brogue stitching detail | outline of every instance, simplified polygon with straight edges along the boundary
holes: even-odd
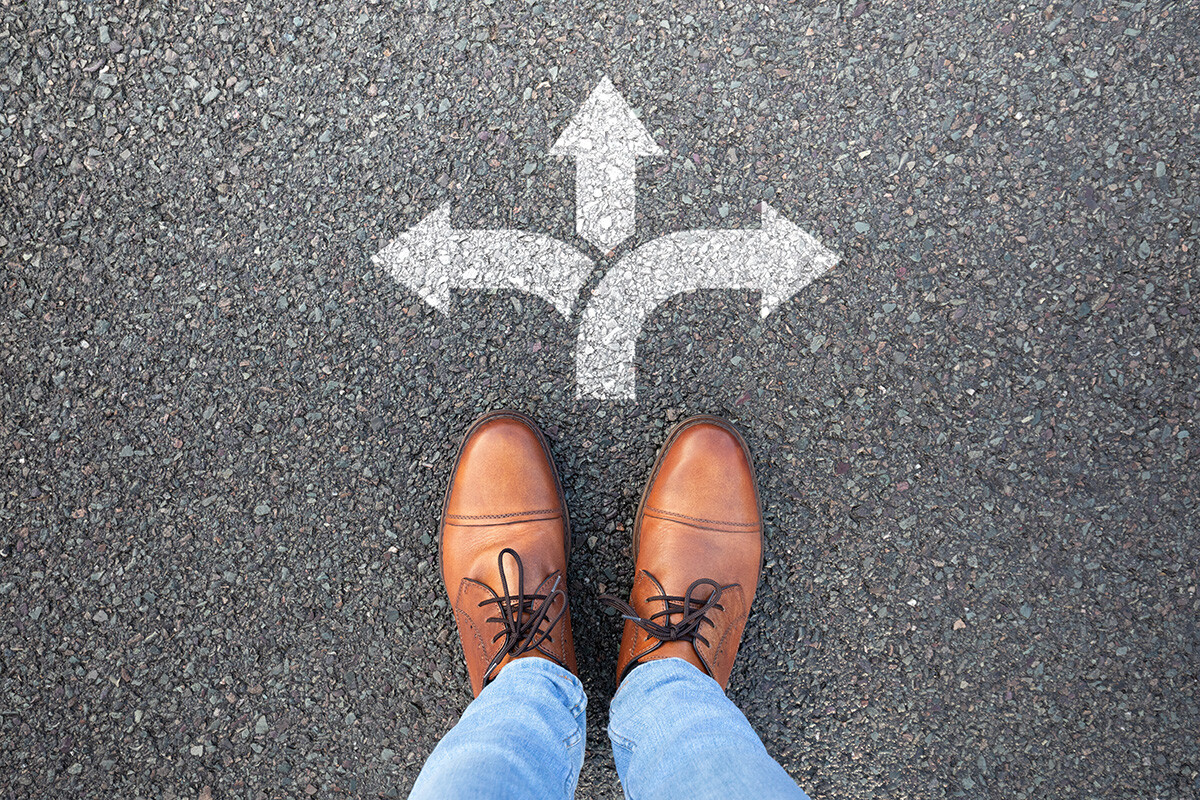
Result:
[[[564,629],[556,648],[559,652],[551,652],[546,646],[549,640],[543,642],[536,646],[535,650],[550,658],[560,662],[568,671],[575,672],[566,666],[567,654],[565,629],[570,626],[569,615],[569,599],[564,592],[562,599],[563,607]],[[566,578],[561,570],[555,570],[542,581],[534,591],[538,592],[549,583],[553,585],[553,579],[557,577]],[[550,607],[552,610],[559,600],[555,600]]]
[[[467,529],[480,528],[491,528],[521,525],[530,523],[563,521],[562,515],[558,514],[552,516],[542,517],[525,517],[501,520],[444,520],[443,528],[463,528]]]
[[[750,523],[746,523],[718,520],[714,520],[696,517],[655,507],[646,504],[645,509],[651,511],[667,515],[704,523],[741,527],[756,528],[761,526],[761,522]]]
[[[446,518],[463,519],[499,519],[530,515],[555,513],[557,517],[562,513],[552,507],[551,509],[543,509],[521,512],[515,512],[502,514],[486,515],[475,515],[447,514]]]
[[[726,625],[720,639],[713,650],[713,663],[720,663],[729,639],[734,630],[744,626],[748,620],[748,611],[745,607],[745,599],[743,590],[738,586],[738,597],[743,607],[742,611],[735,617],[732,623]],[[735,654],[740,647],[741,630],[739,630],[739,637],[735,644],[734,650]]]
[[[467,590],[469,584],[473,584],[482,588],[495,596],[494,592],[483,583],[470,578],[464,578],[460,585],[454,608],[456,615],[460,614],[469,624],[472,635],[480,651],[486,658],[487,654],[487,646],[479,630],[469,611],[461,605],[463,597]]]
[[[618,674],[624,676],[630,669],[630,665],[661,647],[661,642],[654,641],[646,632],[634,625],[634,634],[628,648],[622,648],[618,658]],[[661,594],[665,591],[653,576],[645,570],[639,570],[635,578],[631,593],[636,596],[638,592],[639,581],[644,584],[647,580],[659,589]]]
[[[646,518],[674,523],[679,525],[683,525],[700,530],[727,533],[757,533],[761,532],[761,527],[757,527],[752,529],[742,528],[722,527],[714,525],[703,525],[696,522],[693,522],[668,516],[662,516],[648,512],[643,512],[643,516]]]

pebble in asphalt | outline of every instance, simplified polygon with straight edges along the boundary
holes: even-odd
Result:
[[[638,492],[667,427],[688,413],[724,413],[746,430],[760,473],[769,535],[763,583],[730,690],[771,751],[813,797],[1186,797],[1200,794],[1197,679],[1196,327],[1198,6],[1194,3],[891,3],[779,4],[445,3],[129,4],[32,1],[0,7],[0,345],[3,500],[0,504],[0,793],[12,797],[403,796],[432,748],[470,697],[436,566],[435,520],[457,436],[478,412],[505,405],[531,412],[551,436],[577,536],[570,586],[592,718],[580,797],[620,796],[603,731],[619,626],[596,596],[630,586],[629,535]],[[658,236],[691,228],[753,228],[763,200],[841,256],[839,264],[762,320],[754,292],[706,291],[673,298],[648,317],[637,344],[637,402],[575,398],[572,352],[578,320],[518,292],[458,293],[442,315],[370,261],[391,239],[449,201],[455,227],[516,228],[570,242],[596,260],[581,305],[620,255]],[[548,150],[601,76],[609,75],[663,152],[639,162],[635,236],[606,255],[575,234],[573,164]]]

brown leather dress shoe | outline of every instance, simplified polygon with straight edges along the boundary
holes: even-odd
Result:
[[[566,581],[570,541],[569,521],[559,480],[544,437],[530,418],[512,411],[496,411],[477,419],[464,436],[451,476],[440,525],[439,553],[442,575],[459,630],[473,693],[477,695],[513,658],[533,656],[549,659],[575,673],[577,669],[572,639]]]
[[[744,440],[731,423],[713,416],[696,416],[682,422],[671,431],[655,463],[638,510],[634,530],[635,578],[629,602],[607,595],[601,601],[620,610],[626,619],[618,662],[618,685],[634,667],[647,661],[671,657],[685,658],[726,688],[756,589],[762,561],[762,524],[751,456]]]

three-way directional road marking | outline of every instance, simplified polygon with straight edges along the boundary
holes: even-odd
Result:
[[[636,399],[635,347],[643,325],[657,307],[675,295],[703,289],[746,289],[760,291],[763,317],[838,262],[837,255],[763,202],[759,229],[688,230],[655,238],[624,254],[604,275],[579,316],[575,353],[577,394],[605,399]],[[586,253],[552,237],[511,229],[455,229],[449,222],[449,204],[444,204],[411,229],[396,238],[372,259],[441,313],[449,313],[451,289],[516,290],[544,298],[569,322],[579,294],[597,264]],[[607,255],[634,234],[636,158],[663,153],[607,78],[602,79],[550,150],[552,154],[576,158],[576,232]]]

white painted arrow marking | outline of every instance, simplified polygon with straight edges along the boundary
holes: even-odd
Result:
[[[572,118],[549,152],[556,156],[573,156],[576,160],[576,229],[578,234],[605,252],[609,252],[634,233],[635,225],[635,197],[636,157],[661,155],[662,151],[622,97],[615,90],[609,78],[604,77]]]
[[[536,295],[550,302],[565,318],[569,318],[576,299],[594,266],[590,258],[572,247],[548,236],[511,229],[452,229],[449,218],[450,205],[446,202],[417,225],[390,242],[372,261],[387,268],[394,278],[420,295],[423,300],[441,313],[448,313],[451,290],[455,288],[492,290],[511,289]]]
[[[578,394],[608,399],[635,399],[635,347],[643,324],[656,307],[675,295],[702,289],[755,289],[761,291],[761,314],[764,319],[784,301],[836,264],[839,257],[763,202],[761,227],[756,230],[693,230],[666,235],[636,248],[607,271],[582,313],[576,346],[576,377]]]

